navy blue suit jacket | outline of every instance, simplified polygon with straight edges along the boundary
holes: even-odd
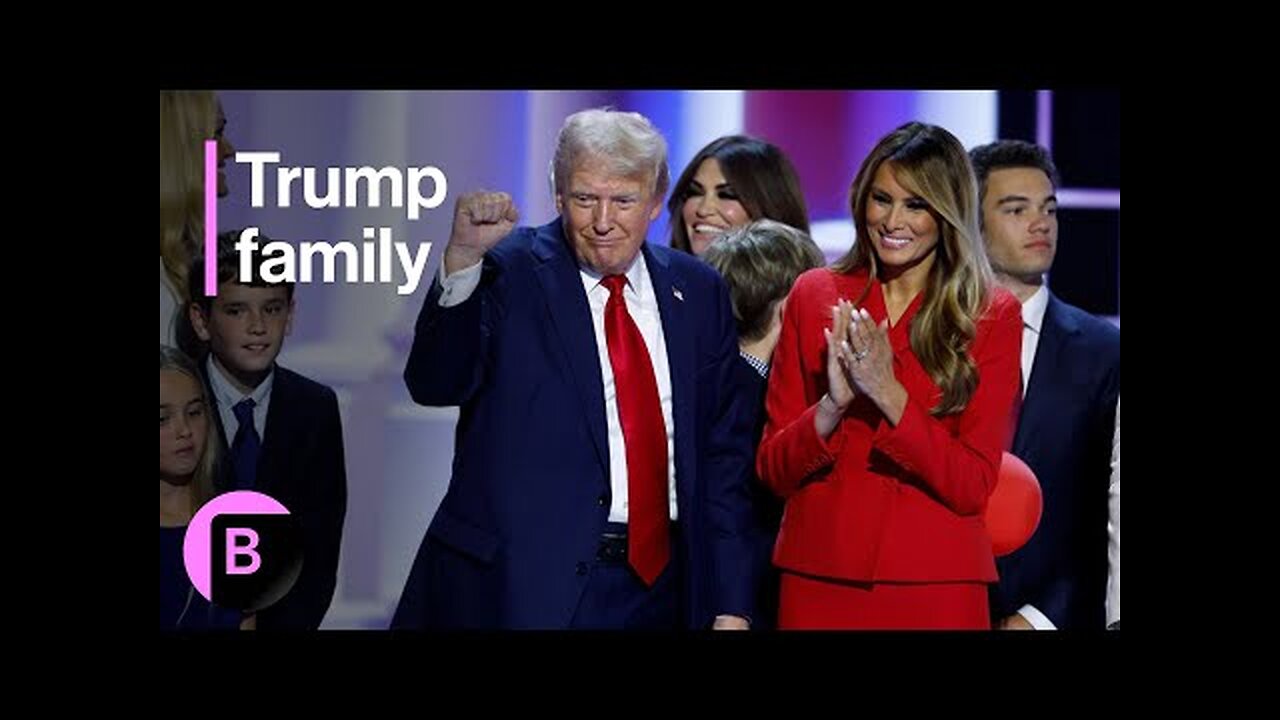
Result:
[[[434,282],[420,314],[404,376],[411,395],[420,405],[461,407],[450,485],[420,547],[392,624],[396,628],[565,628],[572,619],[607,521],[610,503],[609,463],[603,383],[590,311],[576,260],[558,219],[539,228],[519,228],[485,255],[480,285],[465,302],[450,308],[439,307],[440,285]],[[671,552],[683,554],[687,576],[682,590],[685,621],[689,627],[709,627],[716,614],[751,615],[754,585],[748,476],[753,454],[730,380],[738,357],[732,311],[726,287],[715,271],[690,256],[646,243],[642,249],[657,297],[670,364],[673,400],[676,489],[680,532]]]
[[[1103,629],[1105,622],[1107,564],[1107,525],[1111,451],[1117,400],[1120,389],[1120,332],[1114,325],[1050,296],[1014,441],[1013,454],[1024,460],[1037,476],[1043,492],[1043,517],[1034,535],[1024,547],[996,561],[1000,578],[992,593],[992,614],[998,619],[1017,611],[1024,603],[1033,605],[1061,629]]]
[[[772,557],[784,510],[785,502],[776,495],[755,475],[754,466],[751,475],[751,488],[754,524],[753,528],[757,535],[757,554],[755,570],[758,574],[757,585],[756,615],[752,619],[752,630],[776,630],[780,587],[780,572],[772,566]],[[767,419],[765,404],[768,380],[745,360],[740,358],[735,367],[736,392],[742,396],[743,423],[749,428],[753,452],[758,447]]]
[[[257,613],[257,629],[312,630],[319,628],[335,594],[340,547],[347,500],[347,490],[343,438],[337,397],[331,388],[276,364],[255,489],[281,501],[298,521],[302,534],[303,565],[296,583],[279,602]],[[234,487],[234,471],[229,460],[228,442],[211,388],[207,393],[214,408],[212,412],[222,445],[219,491]],[[207,366],[203,361],[199,363],[202,373]]]

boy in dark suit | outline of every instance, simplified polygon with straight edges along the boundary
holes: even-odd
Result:
[[[703,256],[704,260],[718,271],[728,284],[737,328],[740,362],[736,367],[735,379],[738,389],[748,400],[741,407],[748,417],[753,451],[758,446],[766,420],[764,405],[770,362],[779,337],[787,295],[801,273],[824,264],[823,253],[806,232],[782,223],[763,218],[725,233],[714,241]],[[759,563],[762,579],[756,604],[758,613],[752,624],[753,629],[776,629],[779,582],[777,571],[771,568],[772,553],[782,517],[783,502],[754,477],[752,486],[754,515],[759,538]]]
[[[256,490],[281,501],[297,520],[302,532],[303,566],[297,582],[279,602],[257,613],[257,629],[318,629],[334,595],[347,493],[342,431],[336,395],[332,389],[276,364],[284,338],[290,332],[294,306],[293,283],[267,283],[262,278],[262,263],[270,258],[256,252],[252,258],[253,281],[243,284],[238,277],[240,258],[233,245],[235,233],[224,233],[219,239],[217,263],[218,292],[214,298],[204,295],[204,258],[194,261],[189,276],[189,317],[195,333],[206,349],[200,366],[208,386],[226,461],[219,475],[219,490]]]

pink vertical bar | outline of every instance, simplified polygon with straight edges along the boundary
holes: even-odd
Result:
[[[205,296],[216,296],[217,288],[217,246],[216,239],[217,217],[216,203],[217,197],[217,148],[218,144],[216,140],[206,140],[204,144],[205,150],[204,175],[204,190],[205,212],[204,234]]]

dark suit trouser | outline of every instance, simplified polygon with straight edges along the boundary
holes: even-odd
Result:
[[[669,630],[682,628],[682,614],[681,602],[684,572],[673,535],[671,559],[652,587],[647,587],[626,561],[625,553],[617,552],[617,546],[626,542],[602,540],[597,557],[587,565],[588,581],[569,627],[573,629],[602,630],[630,629],[649,630]],[[608,531],[616,534],[624,531],[625,525],[610,523]]]

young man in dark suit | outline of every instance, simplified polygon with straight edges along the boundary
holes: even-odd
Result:
[[[1022,374],[1024,393],[1011,452],[1026,462],[1036,475],[1043,492],[1043,514],[1035,534],[1024,547],[996,561],[1000,579],[992,593],[993,627],[1007,629],[1104,628],[1108,563],[1108,509],[1112,442],[1120,383],[1120,332],[1114,325],[1057,299],[1044,283],[1058,246],[1057,171],[1046,149],[1021,141],[1003,140],[969,151],[979,183],[983,232],[991,264],[1000,282],[1021,300],[1023,317]]]

